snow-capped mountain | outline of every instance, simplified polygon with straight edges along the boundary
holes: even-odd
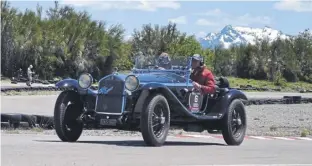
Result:
[[[274,41],[278,36],[282,39],[285,39],[291,37],[279,31],[266,26],[263,29],[259,28],[243,27],[227,25],[218,33],[208,33],[206,37],[202,38],[199,39],[200,42],[203,48],[213,48],[216,46],[223,45],[224,48],[228,48],[232,45],[246,44],[250,43],[251,44],[255,44],[256,39],[261,39],[268,38],[270,42]]]

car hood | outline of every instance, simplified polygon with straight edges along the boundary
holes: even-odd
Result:
[[[153,73],[147,73],[133,74],[137,76],[140,81],[140,83],[156,82],[163,83],[182,83],[186,82],[186,78],[180,75],[173,73],[160,73],[162,72],[156,73],[157,72]],[[124,79],[129,75],[118,75]]]

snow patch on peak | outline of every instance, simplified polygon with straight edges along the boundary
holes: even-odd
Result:
[[[204,39],[207,40],[211,40],[215,38],[216,34],[217,33],[208,33]]]
[[[273,29],[270,27],[266,26],[263,28],[255,28],[239,26],[235,26],[227,25],[218,33],[209,33],[205,38],[201,38],[199,39],[202,46],[206,48],[213,48],[222,44],[224,48],[228,48],[233,45],[248,44],[248,43],[252,44],[256,44],[256,40],[268,38],[270,42],[271,42],[278,38],[279,36],[282,40],[290,37],[284,34],[280,31]]]

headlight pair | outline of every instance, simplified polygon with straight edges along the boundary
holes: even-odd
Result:
[[[130,91],[135,91],[139,86],[139,82],[138,78],[134,75],[130,75],[125,78],[125,88]],[[81,75],[80,76],[78,80],[78,82],[79,86],[83,89],[86,89],[90,87],[92,85],[93,81],[93,77],[89,74],[86,73]]]

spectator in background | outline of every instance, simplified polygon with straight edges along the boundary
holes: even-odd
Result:
[[[34,72],[32,70],[33,66],[31,65],[30,65],[27,70],[27,73],[29,85],[33,84],[32,83],[33,76]]]

